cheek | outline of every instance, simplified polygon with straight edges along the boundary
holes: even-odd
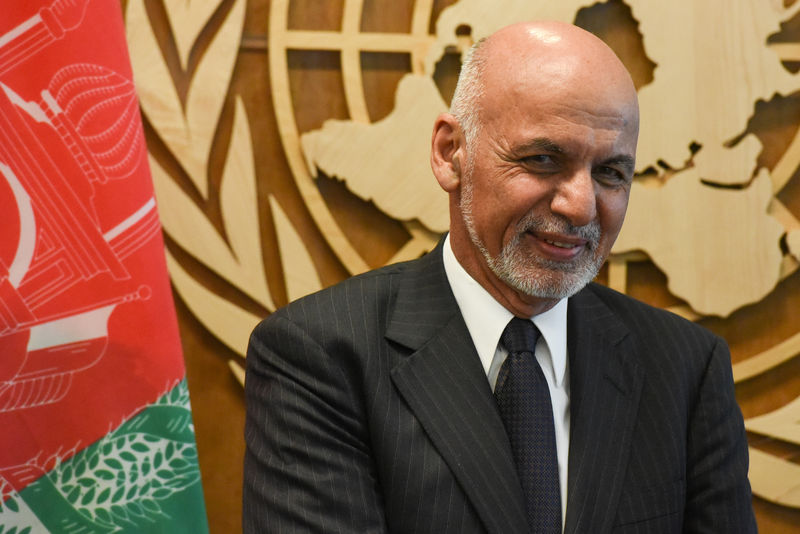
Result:
[[[623,224],[628,202],[628,190],[625,191],[615,192],[598,199],[598,215],[605,239],[615,240]]]
[[[482,194],[476,191],[473,204],[473,218],[474,226],[484,246],[494,255],[498,254],[503,248],[516,234],[518,221],[525,213],[524,211],[520,214],[508,199],[499,198],[491,193]]]

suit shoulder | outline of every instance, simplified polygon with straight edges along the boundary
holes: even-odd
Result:
[[[370,313],[377,314],[384,310],[392,299],[397,286],[396,279],[414,262],[404,262],[387,266],[350,277],[329,287],[297,299],[278,309],[260,323],[256,330],[267,327],[274,322],[285,320],[303,325],[308,325],[333,320],[344,315],[352,316],[361,313]]]
[[[630,327],[637,331],[650,330],[662,332],[678,332],[700,338],[706,338],[710,341],[714,342],[720,338],[705,328],[672,312],[648,304],[612,289],[596,283],[590,283],[585,290],[591,293],[601,301]]]

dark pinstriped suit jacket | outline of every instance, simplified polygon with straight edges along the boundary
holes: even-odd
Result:
[[[523,499],[504,429],[486,376],[444,274],[440,247],[422,259],[373,271],[298,301],[272,314],[253,331],[247,358],[246,398],[247,408],[243,524],[245,532],[339,532],[522,533],[527,531]],[[569,301],[568,334],[571,416],[566,533],[755,532],[747,470],[747,448],[741,415],[734,398],[729,356],[725,342],[696,325],[592,283]]]

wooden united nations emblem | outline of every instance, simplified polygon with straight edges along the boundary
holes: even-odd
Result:
[[[243,356],[250,331],[260,319],[280,305],[351,275],[392,262],[413,258],[432,248],[448,225],[446,196],[437,186],[429,166],[429,138],[435,116],[448,108],[462,53],[476,40],[514,21],[542,18],[575,22],[604,38],[630,68],[639,91],[642,120],[636,171],[626,223],[599,281],[698,322],[723,335],[732,346],[734,375],[751,442],[751,481],[755,495],[784,507],[800,509],[800,406],[799,389],[800,351],[800,177],[800,78],[800,3],[744,0],[722,3],[705,0],[578,2],[460,0],[456,2],[312,2],[271,1],[269,8],[234,0],[196,4],[167,2],[157,10],[135,1],[127,2],[126,21],[136,81],[144,114],[159,209],[167,239],[167,256],[174,289],[195,317],[234,353]],[[231,356],[230,367],[241,378],[243,362]]]

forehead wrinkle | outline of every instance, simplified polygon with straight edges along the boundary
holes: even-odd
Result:
[[[623,106],[616,104],[613,106],[607,106],[606,109],[597,109],[598,102],[592,102],[591,104],[594,108],[572,104],[568,97],[563,97],[561,101],[552,104],[561,119],[567,121],[574,122],[569,116],[580,117],[581,121],[587,125],[600,130],[610,130],[619,131],[625,129],[631,122],[628,116],[629,111]],[[572,98],[576,102],[582,102],[582,97],[577,95]],[[561,108],[567,112],[558,112],[557,108]]]

